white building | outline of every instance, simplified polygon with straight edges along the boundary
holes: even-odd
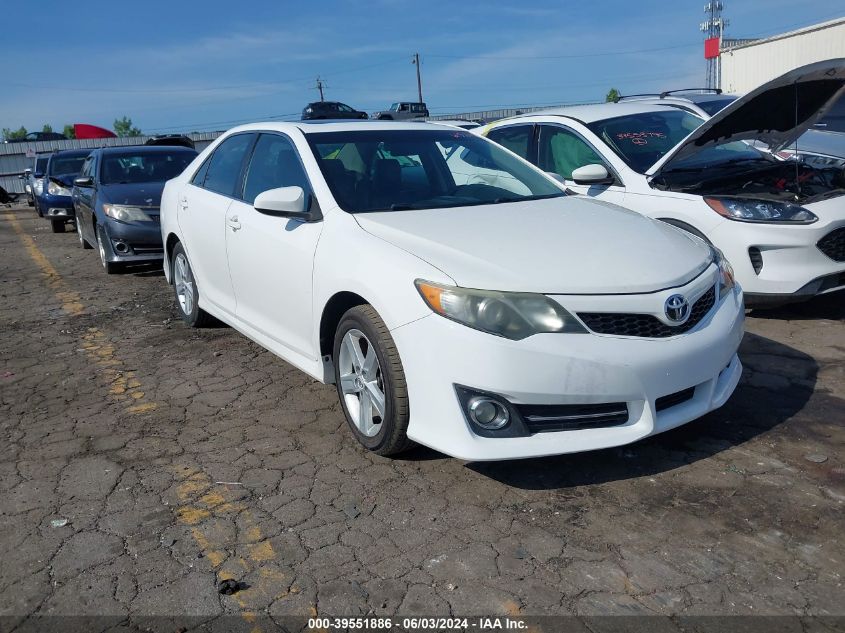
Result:
[[[845,17],[843,17],[790,32],[723,49],[720,54],[721,68],[721,88],[725,93],[743,94],[770,80],[798,67],[814,62],[836,58],[845,58]]]

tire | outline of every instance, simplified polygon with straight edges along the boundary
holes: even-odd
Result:
[[[120,271],[122,267],[119,263],[107,261],[106,256],[105,245],[107,240],[104,229],[100,226],[96,226],[95,231],[97,239],[97,246],[102,266],[107,274],[114,274]]]
[[[198,287],[185,251],[181,243],[177,243],[171,255],[171,278],[173,282],[175,301],[181,317],[186,324],[195,328],[207,327],[215,322],[214,318],[199,307],[198,303],[199,299]]]
[[[80,222],[78,217],[75,223],[77,234],[78,239],[82,248],[87,250],[88,249],[92,249],[92,246],[83,238]]]
[[[60,220],[53,219],[51,222],[51,229],[53,233],[64,233],[66,229],[65,220],[61,219]]]
[[[406,381],[400,358],[394,342],[386,326],[375,310],[369,305],[361,305],[350,309],[342,317],[335,333],[333,352],[337,392],[347,421],[358,442],[371,451],[382,456],[396,455],[410,448],[414,443],[406,435],[409,419],[409,404]],[[362,417],[360,408],[363,403],[372,403],[380,390],[383,401],[383,418],[375,405],[364,405],[371,412]],[[362,356],[355,355],[351,346],[356,346]],[[374,352],[377,365],[373,366],[371,356]]]

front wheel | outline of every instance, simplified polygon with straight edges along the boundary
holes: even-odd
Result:
[[[118,272],[121,267],[119,263],[108,261],[106,251],[106,244],[107,238],[104,230],[101,225],[96,227],[97,246],[102,266],[107,274],[114,274]]]
[[[199,291],[189,262],[182,244],[178,243],[174,248],[171,258],[172,262],[171,277],[173,281],[176,303],[182,318],[189,326],[198,328],[208,326],[213,322],[213,318],[199,307]]]
[[[351,309],[344,314],[335,333],[333,352],[337,390],[346,419],[356,438],[364,447],[380,455],[386,456],[398,454],[413,445],[406,435],[409,419],[409,405],[406,381],[398,351],[386,326],[375,310],[370,305],[361,305]]]
[[[51,219],[51,228],[53,233],[65,233],[65,220],[61,219]]]

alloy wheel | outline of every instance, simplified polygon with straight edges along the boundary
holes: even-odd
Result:
[[[185,315],[191,315],[194,307],[194,282],[190,266],[184,254],[180,252],[175,257],[173,270],[174,276],[174,284],[180,308]]]
[[[362,331],[351,328],[344,336],[340,346],[339,365],[340,385],[346,407],[350,417],[356,428],[366,437],[373,437],[378,434],[385,417],[385,399],[383,375],[375,348]]]

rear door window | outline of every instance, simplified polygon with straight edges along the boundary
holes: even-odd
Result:
[[[254,140],[254,134],[235,134],[228,138],[217,147],[208,161],[208,165],[202,186],[207,189],[228,196],[234,196],[239,188],[244,159]]]
[[[499,144],[523,158],[535,163],[530,154],[531,139],[533,131],[533,125],[516,125],[493,129],[487,134],[487,138]]]

